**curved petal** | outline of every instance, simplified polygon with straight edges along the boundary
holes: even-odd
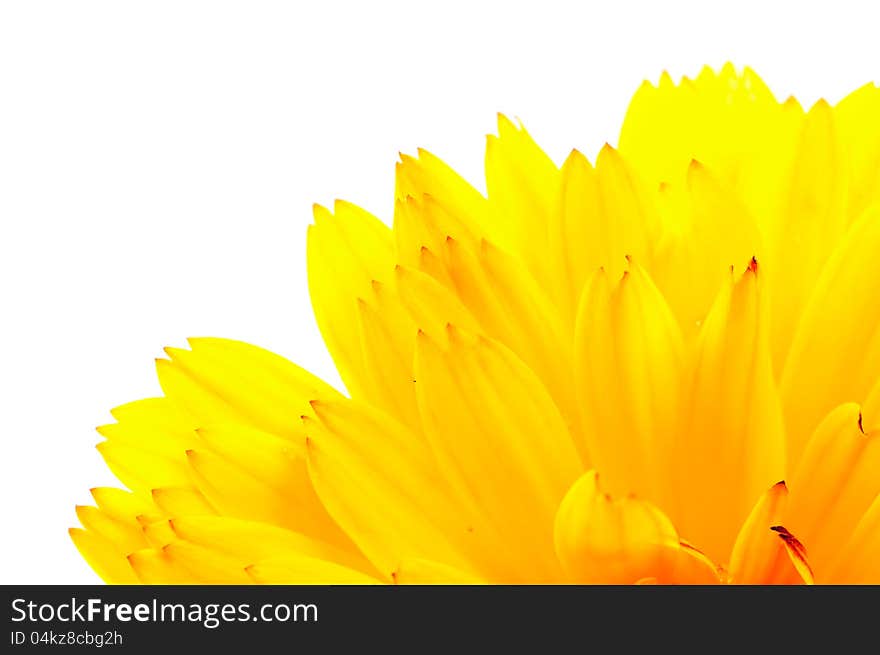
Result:
[[[605,487],[613,494],[634,493],[665,506],[671,502],[668,471],[673,464],[672,439],[680,419],[682,387],[684,374],[684,347],[680,330],[665,301],[645,271],[634,262],[616,285],[610,285],[604,271],[596,274],[584,294],[578,317],[575,348],[576,379],[587,439],[586,448],[594,465],[602,474]]]
[[[835,251],[814,291],[792,345],[781,381],[781,390],[792,462],[796,463],[813,431],[823,417],[840,403],[865,399],[880,374],[880,275],[880,209],[866,215],[855,224]]]
[[[721,292],[702,329],[684,407],[684,424],[679,434],[675,475],[678,486],[678,502],[672,516],[681,533],[688,541],[697,544],[715,561],[724,561],[733,546],[738,528],[766,489],[785,476],[785,442],[781,411],[773,375],[767,333],[767,319],[758,264],[754,260],[743,276],[734,282],[734,276]]]
[[[498,114],[498,136],[487,136],[485,163],[487,189],[492,223],[487,233],[499,244],[517,255],[526,265],[533,276],[547,288],[550,277],[547,262],[543,257],[548,245],[548,226],[552,212],[556,211],[561,183],[560,170],[535,142],[522,125],[516,125],[503,115]]]
[[[860,409],[856,403],[847,403],[830,412],[813,434],[791,481],[791,492],[785,523],[803,542],[810,554],[810,560],[820,583],[832,582],[827,573],[870,505],[880,492],[880,432],[865,434],[862,429]]]
[[[583,584],[631,584],[648,579],[660,584],[691,583],[717,581],[712,565],[703,563],[686,552],[671,521],[655,506],[633,497],[613,498],[599,489],[599,475],[593,470],[582,475],[572,486],[561,503],[555,519],[554,537],[556,552],[570,581]]]
[[[499,558],[510,558],[519,564],[513,570],[525,579],[541,581],[558,580],[559,572],[554,563],[551,532],[556,506],[580,471],[580,461],[573,442],[559,413],[543,386],[528,368],[503,346],[484,337],[474,337],[450,325],[447,345],[437,344],[423,333],[419,335],[416,353],[417,396],[427,435],[443,471],[461,493],[472,500],[485,519],[498,533],[504,546]]]
[[[356,396],[369,391],[369,379],[363,356],[358,328],[356,299],[370,297],[372,281],[389,283],[395,262],[394,246],[391,230],[378,219],[367,212],[349,203],[336,201],[333,214],[317,204],[314,209],[315,223],[309,227],[307,238],[307,260],[309,288],[315,317],[324,339],[348,391]]]
[[[412,558],[434,559],[468,570],[492,560],[479,556],[482,527],[474,524],[467,507],[457,503],[439,473],[427,443],[390,417],[351,400],[314,404],[318,420],[307,420],[309,471],[318,494],[330,513],[382,574],[389,579],[402,561]]]
[[[799,540],[780,524],[783,519],[788,492],[785,482],[779,482],[761,497],[739,532],[730,560],[728,582],[735,584],[813,584],[813,574],[807,562],[806,552]]]

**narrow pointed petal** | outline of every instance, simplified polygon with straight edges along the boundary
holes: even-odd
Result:
[[[574,320],[584,284],[598,267],[604,267],[612,277],[619,277],[625,267],[625,256],[631,256],[644,261],[649,253],[648,240],[658,229],[658,219],[653,201],[642,183],[616,150],[606,145],[598,156],[596,168],[592,168],[586,158],[574,150],[562,167],[561,208],[552,214],[549,230],[551,261],[556,261],[557,288],[563,293],[555,299],[569,323]]]
[[[235,558],[221,554],[213,549],[195,545],[181,540],[176,540],[164,546],[161,550],[171,566],[189,572],[200,584],[217,585],[228,585],[249,584],[251,579]]]
[[[420,421],[416,404],[413,380],[413,358],[416,332],[418,328],[403,306],[395,290],[376,281],[373,285],[373,296],[369,299],[358,299],[358,317],[364,361],[371,384],[364,392],[364,400],[397,417],[414,430],[421,430]]]
[[[153,585],[184,585],[203,584],[202,580],[191,571],[185,568],[178,562],[172,560],[171,556],[160,549],[147,548],[134,552],[128,556],[129,563],[137,578],[142,584]]]
[[[135,517],[139,515],[156,514],[157,508],[149,501],[149,497],[115,488],[99,487],[91,490],[92,495],[99,508],[105,513],[116,520],[135,526],[139,525]]]
[[[450,272],[457,295],[473,316],[477,318],[485,334],[499,341],[509,348],[537,374],[552,396],[570,431],[580,435],[580,414],[574,393],[570,328],[564,325],[556,308],[526,269],[514,257],[486,241],[481,242],[479,250],[474,252],[453,239],[447,239],[445,246],[445,255],[450,263]]]
[[[728,582],[737,584],[812,584],[813,576],[807,560],[806,553],[800,541],[781,525],[789,492],[784,482],[779,482],[762,496],[741,528],[732,552],[728,573]]]
[[[243,426],[231,425],[217,425],[198,430],[203,446],[189,457],[196,470],[203,494],[224,513],[239,517],[267,520],[314,537],[348,550],[352,550],[352,543],[331,518],[316,494],[308,474],[305,445]],[[253,506],[257,498],[264,500],[265,513],[255,512]],[[223,479],[224,471],[233,476],[228,480]]]
[[[69,534],[79,552],[100,577],[108,584],[136,584],[138,579],[134,571],[129,564],[126,554],[121,552],[117,545],[94,532],[78,528],[69,528]]]
[[[395,278],[400,299],[415,324],[421,330],[437,341],[446,340],[446,326],[451,323],[471,332],[481,332],[480,324],[451,290],[429,275],[418,270],[399,265],[395,270]]]
[[[306,419],[309,470],[317,492],[330,514],[349,535],[384,577],[389,578],[403,560],[413,557],[435,559],[468,569],[478,535],[465,507],[455,502],[439,474],[427,443],[394,420],[369,407],[349,401],[315,403],[316,420]]]
[[[764,250],[758,228],[750,213],[733,189],[704,165],[694,160],[689,164],[684,184],[664,187],[659,202],[667,228],[647,263],[653,279],[665,296],[687,339],[696,336],[710,309],[719,289],[729,276],[729,269],[743,270],[754,256],[761,262]]]
[[[448,347],[442,347],[423,334],[419,337],[416,354],[417,394],[426,432],[444,472],[462,493],[469,497],[506,543],[517,543],[516,551],[504,554],[522,559],[519,574],[529,579],[550,580],[558,579],[558,569],[553,565],[552,528],[556,507],[580,470],[580,462],[576,449],[563,420],[545,389],[531,371],[508,350],[496,342],[483,337],[474,337],[454,327],[449,327]]]
[[[147,494],[155,487],[166,486],[187,486],[190,482],[190,477],[185,462],[178,458],[171,458],[155,454],[143,449],[112,440],[108,440],[97,445],[96,447],[109,468],[120,481],[131,490]],[[183,450],[180,456],[185,456]]]
[[[637,90],[626,113],[619,140],[621,152],[652,180],[671,182],[679,179],[692,159],[706,163],[728,180],[734,180],[741,174],[740,163],[774,149],[780,107],[762,80],[749,67],[738,72],[729,64],[717,73],[707,66],[694,80],[685,78],[677,85],[665,72],[657,85],[646,82]]]
[[[819,582],[830,582],[827,573],[864,514],[880,492],[880,432],[864,434],[860,418],[860,407],[854,403],[847,403],[833,410],[818,427],[809,442],[791,481],[791,494],[785,523],[798,537],[810,552],[810,559]]]
[[[781,411],[772,370],[759,265],[754,262],[740,278],[725,285],[703,327],[685,402],[685,422],[678,439],[677,460],[678,503],[673,518],[683,537],[701,548],[715,561],[724,561],[733,547],[737,531],[765,490],[785,476],[785,444]],[[716,519],[725,516],[723,523]]]
[[[100,509],[92,506],[76,506],[77,517],[84,528],[104,538],[115,545],[121,552],[126,554],[144,547],[148,544],[144,540],[143,533],[139,526],[129,521],[116,519]]]
[[[152,490],[151,495],[156,506],[168,516],[207,516],[215,515],[219,513],[196,488],[182,487],[160,487]]]
[[[343,549],[310,536],[268,524],[225,517],[174,517],[169,524],[175,536],[182,540],[214,551],[237,560],[244,566],[260,560],[285,557],[293,554],[335,562],[365,572],[374,572],[363,556],[353,551]]]
[[[191,350],[166,348],[171,360],[157,360],[159,381],[170,402],[187,413],[196,426],[221,422],[241,423],[288,438],[300,438],[298,417],[308,409],[308,400],[318,397],[331,397],[339,395],[327,385],[287,360],[255,346],[230,340],[202,338],[190,340]]]
[[[491,227],[487,232],[500,245],[507,248],[522,260],[535,278],[545,284],[550,278],[547,262],[540,255],[546,251],[548,243],[548,227],[551,213],[556,211],[561,185],[560,170],[534,141],[522,125],[515,125],[505,116],[498,114],[498,136],[491,135],[487,137],[485,164],[488,196],[492,220]]]
[[[486,234],[479,224],[474,223],[475,216],[462,213],[464,210],[452,199],[425,194],[414,196],[409,196],[403,200],[398,199],[395,205],[394,232],[398,262],[417,268],[421,266],[420,253],[423,247],[439,253],[446,238],[451,237],[473,249]]]
[[[831,107],[821,100],[807,113],[786,185],[782,188],[778,223],[768,239],[772,258],[768,266],[772,280],[773,320],[771,337],[776,358],[776,368],[781,371],[786,361],[784,355],[795,334],[830,252],[829,244],[837,244],[849,225],[846,215],[846,172]]]
[[[301,493],[302,474],[296,471],[303,463],[290,462],[291,476],[298,476],[298,480],[292,481],[286,487],[284,481],[264,478],[206,449],[188,451],[187,456],[191,469],[191,476],[198,489],[212,505],[225,515],[246,520],[260,521],[296,530],[302,530],[306,524],[327,540],[336,543],[343,542],[344,538],[335,528],[329,527],[320,530],[316,527],[317,521],[313,516],[299,514],[298,509],[308,505]],[[321,506],[317,503],[316,512]]]
[[[603,474],[603,485],[611,494],[620,495],[632,492],[667,507],[671,500],[671,491],[666,483],[669,469],[673,464],[672,437],[679,421],[684,370],[684,346],[679,328],[663,298],[645,271],[636,263],[632,263],[620,282],[612,288],[603,270],[598,273],[586,290],[578,317],[575,356],[577,386],[587,439],[586,448],[594,465]]]
[[[408,198],[418,199],[427,196],[449,208],[449,213],[469,222],[463,227],[476,233],[481,232],[490,226],[487,221],[488,202],[479,192],[439,158],[424,149],[418,149],[418,157],[401,156],[401,160],[396,167],[396,198],[401,201]],[[395,232],[398,227],[395,222]]]
[[[111,412],[118,422],[101,426],[96,430],[108,440],[96,446],[102,456],[120,480],[131,489],[147,493],[155,486],[176,485],[187,485],[189,481],[184,453],[186,449],[194,447],[197,442],[191,419],[165,398],[152,398],[130,403],[116,408]]]
[[[358,328],[356,298],[370,295],[372,281],[388,282],[394,267],[394,246],[391,230],[378,219],[362,209],[345,202],[336,202],[333,215],[323,207],[315,206],[315,223],[309,228],[307,242],[308,283],[316,320],[342,379],[350,393],[359,395],[368,384]]]
[[[828,263],[812,295],[812,299],[804,314],[792,345],[781,381],[781,385],[792,463],[796,462],[813,430],[827,413],[840,403],[865,400],[880,375],[880,276],[880,210],[866,215],[853,226]]]

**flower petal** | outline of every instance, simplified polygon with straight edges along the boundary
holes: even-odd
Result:
[[[681,533],[689,542],[697,544],[715,561],[724,561],[734,544],[737,530],[765,490],[785,476],[785,445],[782,418],[772,368],[767,333],[767,319],[758,264],[754,260],[742,277],[725,285],[703,326],[685,402],[685,420],[679,435],[675,475],[678,486],[678,503],[671,515]]]
[[[308,401],[314,398],[335,397],[338,393],[321,381],[282,357],[246,343],[223,339],[199,338],[189,340],[191,350],[169,348],[165,350],[172,360],[157,360],[157,367],[160,384],[170,402],[190,416],[195,426],[224,422],[241,423],[287,438],[301,439],[299,416],[309,410]]]
[[[329,512],[381,573],[389,579],[403,560],[414,557],[433,559],[455,565],[467,570],[478,548],[482,530],[478,534],[466,508],[455,501],[437,470],[431,451],[423,438],[411,432],[393,419],[355,401],[315,402],[315,410],[318,420],[304,419],[308,436],[308,459],[310,474],[318,494]]]
[[[109,540],[93,531],[79,528],[69,528],[69,534],[79,552],[100,577],[108,584],[136,584],[138,580],[126,557],[127,553],[123,553],[115,542]]]
[[[645,261],[649,251],[649,240],[658,230],[658,218],[651,196],[617,151],[606,144],[600,152],[595,170],[578,151],[572,151],[562,168],[561,208],[552,214],[549,227],[550,261],[556,262],[555,273],[558,306],[569,323],[574,321],[584,285],[597,268],[604,267],[612,277],[617,278],[624,270],[626,255]]]
[[[741,529],[733,549],[730,561],[728,581],[734,584],[813,584],[812,572],[806,560],[806,552],[800,543],[780,522],[783,518],[788,492],[785,482],[779,482],[764,494],[754,508]]]
[[[518,573],[525,578],[546,581],[558,578],[559,571],[553,564],[551,531],[556,507],[570,485],[580,472],[580,461],[572,440],[556,407],[535,375],[505,347],[485,337],[475,337],[450,325],[447,347],[442,347],[421,332],[417,343],[416,358],[417,394],[426,432],[444,472],[465,496],[472,499],[489,524],[501,535],[502,543],[518,545],[503,555],[514,557],[520,562]]]
[[[876,382],[880,368],[880,276],[880,210],[866,215],[854,225],[829,261],[806,309],[793,342],[781,381],[781,391],[785,409],[789,445],[793,463],[797,461],[814,429],[826,414],[840,403],[863,400]]]
[[[604,486],[612,494],[621,495],[632,492],[665,506],[671,501],[667,480],[672,461],[672,439],[679,421],[684,370],[684,346],[679,328],[663,298],[645,271],[633,262],[618,284],[612,289],[604,271],[597,273],[585,292],[578,316],[575,353],[577,388],[585,419],[586,448],[594,465],[602,473]]]
[[[846,214],[846,173],[832,109],[825,101],[818,101],[806,115],[787,178],[780,189],[780,205],[775,213],[778,221],[768,231],[768,241],[771,258],[767,265],[770,272],[773,319],[771,336],[777,370],[781,370],[786,361],[785,355],[795,334],[817,282],[830,253],[829,244],[836,244],[844,234],[848,225]]]
[[[717,581],[711,565],[702,565],[685,553],[675,529],[669,519],[658,509],[648,502],[631,497],[613,498],[599,489],[599,475],[593,470],[582,475],[572,486],[559,506],[555,521],[554,536],[556,552],[570,581],[582,584],[631,584],[648,579],[663,584],[697,581],[690,577],[680,578],[680,574],[693,573],[697,567],[705,569],[702,581],[711,580]]]
[[[329,561],[365,572],[374,572],[362,555],[335,546],[306,535],[265,523],[221,517],[190,517],[175,517],[168,522],[176,538],[237,560],[243,566],[262,560],[297,555]]]
[[[878,496],[862,517],[852,535],[848,540],[828,572],[827,579],[836,584],[880,584],[880,559],[877,555],[880,550],[880,496]]]
[[[719,289],[729,276],[729,268],[742,269],[754,257],[761,261],[764,254],[762,239],[755,221],[733,188],[701,163],[693,160],[688,167],[685,181],[681,184],[664,186],[658,200],[666,227],[663,238],[658,240],[645,264],[679,322],[686,339],[696,336],[710,309]]]
[[[350,393],[357,395],[368,389],[369,385],[358,330],[356,298],[369,297],[373,280],[388,283],[395,263],[393,238],[390,229],[378,219],[367,212],[349,203],[337,201],[332,215],[327,209],[316,205],[314,209],[315,223],[309,227],[307,242],[308,283],[316,320],[342,379]]]
[[[867,207],[880,202],[880,125],[877,120],[880,110],[880,86],[873,83],[868,83],[847,96],[836,105],[834,109],[839,138],[843,145],[849,165],[849,176],[848,211],[850,220],[858,219]]]
[[[356,570],[328,561],[305,556],[289,555],[284,557],[262,560],[245,568],[247,575],[257,584],[280,585],[370,585],[381,584],[380,580]]]
[[[880,492],[880,432],[866,434],[862,431],[859,406],[854,403],[847,403],[830,412],[816,430],[809,442],[791,481],[791,493],[785,523],[802,541],[809,551],[811,562],[819,582],[832,582],[827,573],[870,505]]]
[[[486,232],[499,245],[508,249],[524,262],[533,276],[546,285],[550,278],[547,262],[543,257],[548,245],[548,225],[551,213],[556,211],[562,178],[559,169],[535,142],[522,125],[514,125],[507,117],[498,114],[498,136],[487,136],[485,163],[487,190],[492,220],[491,229]]]

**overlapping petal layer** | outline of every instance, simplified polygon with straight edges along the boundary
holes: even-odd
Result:
[[[82,527],[69,531],[78,549],[103,579],[115,583],[720,583],[880,582],[880,120],[880,89],[868,84],[835,105],[820,101],[806,111],[793,98],[780,103],[752,70],[728,66],[676,83],[667,75],[638,89],[626,117],[617,149],[605,145],[593,164],[576,150],[558,167],[521,126],[502,116],[486,147],[486,196],[426,150],[398,162],[393,228],[348,202],[317,208],[308,237],[309,284],[317,321],[346,387],[346,396],[282,358],[250,345],[221,339],[192,339],[189,349],[168,349],[156,366],[164,395],[114,409],[116,423],[100,428],[102,457],[128,490],[94,488],[95,505],[76,508]]]

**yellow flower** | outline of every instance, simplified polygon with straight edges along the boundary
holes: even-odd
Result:
[[[866,85],[833,107],[821,100],[806,111],[792,98],[780,104],[753,72],[727,66],[675,84],[667,75],[638,89],[626,116],[617,149],[605,146],[593,165],[575,150],[559,169],[520,126],[499,116],[498,135],[487,137],[485,197],[427,151],[398,162],[393,229],[350,203],[318,208],[308,236],[308,274],[316,318],[350,395],[344,396],[293,364],[256,346],[220,339],[195,339],[156,362],[164,396],[117,407],[97,449],[128,490],[94,488],[95,506],[77,508],[84,529],[70,529],[79,551],[108,583],[206,583],[521,583],[850,583],[880,581],[880,88]]]

